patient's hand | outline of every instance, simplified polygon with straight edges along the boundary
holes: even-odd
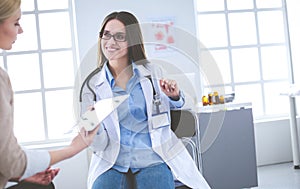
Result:
[[[60,169],[59,168],[53,169],[49,168],[45,170],[45,171],[37,173],[34,175],[23,180],[27,182],[35,183],[43,185],[49,185],[52,181],[54,178],[58,173]]]

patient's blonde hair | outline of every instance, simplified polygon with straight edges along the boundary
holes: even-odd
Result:
[[[4,20],[5,20],[11,16],[18,10],[19,10],[21,4],[21,0],[0,0],[0,24],[4,22]]]

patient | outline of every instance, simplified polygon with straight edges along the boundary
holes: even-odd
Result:
[[[61,161],[72,157],[87,147],[92,141],[99,127],[90,132],[86,136],[86,132],[83,130],[73,139],[70,145],[64,148],[50,151],[42,150],[28,150],[22,149],[18,143],[13,131],[13,122],[14,100],[13,93],[9,77],[5,71],[0,67],[0,189],[4,188],[9,180],[19,182],[19,184],[10,188],[35,189],[49,189],[54,188],[52,181],[60,169],[51,169],[50,166]],[[0,0],[0,49],[5,50],[9,50],[12,48],[12,44],[16,41],[17,35],[22,33],[23,31],[19,21],[21,17],[20,0]]]

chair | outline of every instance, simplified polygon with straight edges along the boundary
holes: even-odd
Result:
[[[191,156],[195,162],[200,172],[202,172],[200,146],[200,131],[198,125],[198,121],[196,113],[190,110],[181,109],[177,109],[175,110],[171,110],[171,127],[172,131],[176,134],[177,137],[181,139],[184,145],[185,145]],[[180,185],[175,189],[181,189],[186,188],[188,187],[184,186]]]
[[[187,148],[194,160],[201,173],[202,171],[201,161],[200,144],[200,131],[198,125],[198,121],[197,117],[196,112],[192,111],[193,110],[179,109],[174,109],[176,110],[171,110],[171,128],[178,138],[180,138]]]

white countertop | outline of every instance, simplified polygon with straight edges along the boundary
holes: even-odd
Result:
[[[210,105],[204,106],[201,104],[197,105],[196,107],[196,111],[197,113],[204,112],[214,112],[228,110],[241,109],[246,108],[250,108],[252,107],[252,103],[251,102],[241,103],[235,102],[232,102],[223,104]]]

